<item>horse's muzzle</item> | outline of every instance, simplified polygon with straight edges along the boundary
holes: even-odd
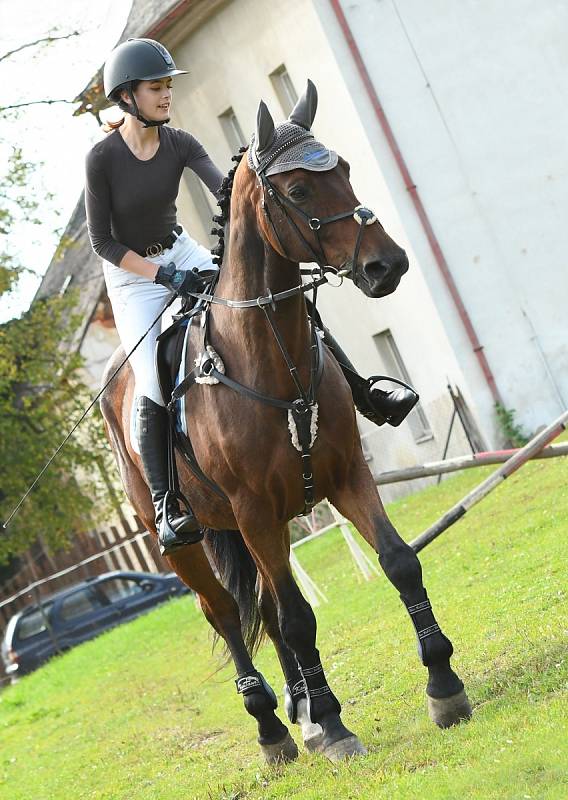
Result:
[[[409,265],[408,257],[403,249],[398,249],[388,256],[362,263],[354,273],[353,282],[365,295],[375,298],[381,297],[391,294],[398,286],[403,275],[408,271]]]

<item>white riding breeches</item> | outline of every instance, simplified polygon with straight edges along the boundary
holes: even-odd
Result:
[[[107,261],[103,261],[103,268],[108,295],[112,306],[117,331],[125,352],[129,353],[136,343],[164,308],[171,297],[171,292],[163,286],[114,265]],[[135,396],[146,396],[163,407],[164,403],[159,386],[155,361],[156,340],[162,329],[160,319],[129,358],[135,377]],[[177,269],[186,270],[197,268],[198,271],[215,269],[210,251],[191,238],[184,229],[172,247],[161,254],[147,259],[156,265],[166,265],[173,261]]]

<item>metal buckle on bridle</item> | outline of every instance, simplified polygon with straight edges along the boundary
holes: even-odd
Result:
[[[159,256],[163,254],[163,247],[161,243],[156,243],[151,245],[146,248],[146,257],[155,257]]]
[[[322,223],[321,225],[321,220],[318,218],[310,218],[308,224],[309,226],[312,231],[317,231],[321,229]]]

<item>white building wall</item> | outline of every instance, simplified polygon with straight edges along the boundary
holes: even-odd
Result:
[[[364,374],[382,372],[372,336],[386,328],[391,330],[418,391],[435,436],[416,445],[406,422],[396,431],[386,426],[379,430],[362,420],[376,471],[440,457],[452,409],[446,389],[447,378],[459,385],[469,401],[473,400],[434,303],[409,236],[376,155],[375,148],[344,76],[343,64],[339,64],[311,0],[291,0],[269,3],[259,0],[236,0],[226,5],[195,32],[174,46],[175,61],[190,70],[190,75],[176,79],[173,123],[189,130],[201,140],[217,164],[225,171],[229,169],[231,152],[217,116],[232,106],[247,138],[253,130],[259,99],[267,101],[277,122],[283,118],[269,75],[284,63],[298,92],[302,91],[307,77],[312,77],[319,90],[319,107],[314,129],[319,138],[349,160],[352,170],[352,182],[359,199],[374,208],[389,233],[407,250],[412,267],[395,294],[383,300],[368,300],[348,282],[340,289],[325,288],[319,292],[324,319]],[[179,200],[180,219],[204,242],[207,231],[198,223],[196,208],[184,187]],[[465,452],[468,446],[457,432],[451,452]]]
[[[517,410],[518,418],[529,432],[553,419],[568,403],[567,239],[568,177],[566,173],[565,132],[568,122],[568,5],[552,0],[507,0],[497,3],[487,0],[348,0],[342,6],[372,80],[433,225],[493,371],[506,406]],[[452,343],[485,430],[489,428],[493,414],[491,397],[405,190],[328,0],[313,0],[391,190],[447,334]]]

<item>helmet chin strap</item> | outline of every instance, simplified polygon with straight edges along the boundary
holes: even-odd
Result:
[[[126,90],[128,94],[131,102],[131,106],[123,101],[121,101],[119,105],[125,111],[136,117],[140,121],[142,122],[145,128],[161,126],[170,122],[170,117],[160,121],[151,121],[142,116],[138,108],[131,85],[129,85]]]

